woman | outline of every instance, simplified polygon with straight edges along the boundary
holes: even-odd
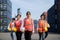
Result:
[[[44,12],[43,15],[45,15],[45,20],[48,21],[48,12]],[[48,31],[46,31],[45,33],[45,37],[46,39],[48,35]],[[51,28],[50,27],[49,23],[47,29]],[[48,22],[47,21],[47,23],[48,23]]]
[[[12,18],[12,19],[8,26],[8,30],[11,31],[11,36],[12,40],[14,40],[14,34],[13,30],[15,23],[14,25],[15,19],[16,18]]]
[[[25,40],[31,40],[31,37],[33,31],[34,33],[34,25],[33,27],[34,24],[32,18],[30,17],[31,15],[32,14],[28,11],[27,10],[26,16],[27,16],[24,20],[24,24],[25,30],[24,37],[25,35]]]
[[[17,39],[17,40],[21,40],[22,34],[22,32],[20,30],[22,23],[23,22],[19,19],[21,19],[21,15],[19,13],[17,16],[17,20],[15,22],[15,26],[17,29],[16,35]]]
[[[45,20],[44,15],[41,15],[41,19],[38,20],[38,30],[39,36],[39,40],[44,40],[45,36],[44,27],[44,22],[45,22],[44,18]]]

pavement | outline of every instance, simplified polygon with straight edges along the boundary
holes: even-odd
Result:
[[[55,34],[49,33],[48,37],[44,40],[60,40],[60,34]],[[0,40],[11,40],[11,38],[10,33],[0,33]],[[39,35],[37,34],[33,34],[32,36],[32,40],[38,40],[39,39]],[[22,40],[24,40],[24,33],[22,36]],[[15,40],[16,40],[16,36],[14,34]]]

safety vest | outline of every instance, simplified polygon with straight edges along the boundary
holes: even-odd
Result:
[[[44,21],[43,21],[39,19],[38,24],[38,32],[43,32],[44,31],[43,28]]]
[[[28,19],[26,18],[25,17],[24,22],[25,31],[33,31],[33,26],[32,19]]]
[[[7,29],[10,31],[12,31],[12,30],[14,26],[14,22],[10,22]]]
[[[22,24],[22,21],[20,20],[16,20],[15,22],[15,26],[17,29],[17,31],[20,31],[20,28]]]
[[[38,32],[44,32],[48,31],[48,23],[45,21],[39,20],[38,23],[39,28],[38,26]]]
[[[11,21],[9,27],[12,29],[14,27],[14,23],[12,22]]]

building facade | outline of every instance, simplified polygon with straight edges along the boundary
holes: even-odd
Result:
[[[55,1],[53,6],[48,10],[48,21],[51,27],[50,27],[49,31],[51,32],[55,32],[60,33],[60,0],[53,0]]]
[[[2,31],[6,30],[7,27],[12,17],[12,4],[10,0],[0,0],[0,31]]]

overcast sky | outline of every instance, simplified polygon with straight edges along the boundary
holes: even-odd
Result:
[[[21,8],[21,10],[20,10],[22,14],[22,19],[25,18],[25,15],[27,11],[30,11],[31,13],[31,17],[34,19],[39,19],[39,17],[43,12],[48,10],[54,3],[54,0],[11,0],[12,4],[12,17],[16,17],[15,16],[17,13],[17,8]],[[14,15],[14,13],[15,13],[15,14]]]

